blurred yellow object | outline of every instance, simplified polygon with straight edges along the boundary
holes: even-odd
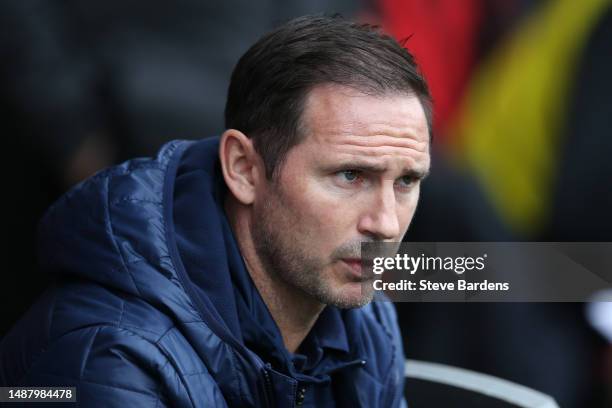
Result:
[[[551,203],[551,195],[566,110],[574,76],[582,50],[598,19],[610,4],[610,0],[552,0],[546,2],[522,21],[481,66],[470,85],[456,125],[457,153],[476,174],[502,216],[515,230],[528,236],[538,231],[546,219]]]

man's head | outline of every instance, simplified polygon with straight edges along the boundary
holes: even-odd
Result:
[[[257,261],[271,277],[322,303],[345,307],[361,306],[371,300],[371,291],[367,290],[359,263],[361,241],[399,241],[407,229],[416,208],[419,194],[419,183],[429,169],[430,99],[426,84],[418,72],[412,56],[395,41],[369,26],[328,17],[303,17],[290,22],[261,39],[241,58],[232,76],[226,109],[226,131],[222,138],[220,153],[225,180],[246,224]]]

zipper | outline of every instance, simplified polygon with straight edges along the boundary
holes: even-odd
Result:
[[[271,364],[269,363],[263,367],[264,387],[264,393],[266,405],[268,407],[273,407],[272,402],[274,394],[273,390],[272,381],[268,372],[268,369],[271,368]]]
[[[349,367],[356,366],[364,367],[367,365],[367,361],[362,359],[357,359],[359,360],[354,360],[343,364],[338,366],[326,373],[327,374],[329,375],[345,369]]]

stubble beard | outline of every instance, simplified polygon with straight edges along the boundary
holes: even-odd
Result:
[[[274,193],[264,204],[258,214],[254,214],[251,231],[252,238],[255,250],[267,274],[273,279],[279,280],[290,287],[325,305],[330,305],[344,309],[357,308],[365,305],[372,300],[373,292],[366,287],[366,283],[362,284],[360,297],[349,297],[332,288],[332,283],[326,280],[324,269],[335,260],[339,260],[344,257],[353,258],[359,255],[360,250],[359,243],[350,243],[337,248],[327,262],[308,253],[308,235],[300,232],[301,225],[290,222],[284,211],[281,193]]]

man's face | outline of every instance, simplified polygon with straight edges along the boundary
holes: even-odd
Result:
[[[420,180],[429,170],[429,137],[425,114],[417,97],[404,94],[390,94],[382,96],[369,96],[352,89],[336,85],[314,87],[307,97],[302,118],[305,139],[289,151],[277,179],[259,186],[253,206],[253,238],[257,253],[269,274],[319,302],[345,308],[358,307],[370,302],[373,292],[366,276],[362,274],[360,262],[360,242],[400,241],[407,229],[414,214],[419,196]]]

